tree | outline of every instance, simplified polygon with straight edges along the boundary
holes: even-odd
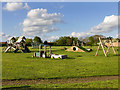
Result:
[[[81,37],[79,37],[79,40],[82,41],[84,39]]]
[[[72,45],[72,39],[67,39],[66,41],[66,45]]]
[[[56,45],[72,45],[74,40],[76,44],[78,40],[78,38],[76,37],[72,37],[66,36],[64,37],[60,37],[57,41],[56,39],[56,43],[55,41]]]
[[[94,38],[94,42],[97,46],[97,43],[99,43],[99,38]]]
[[[108,37],[106,38],[108,39],[112,39],[114,38],[110,36]]]
[[[45,40],[44,43],[45,44],[49,43]]]
[[[36,36],[35,36],[33,40],[35,43],[42,43],[42,41],[40,37]]]
[[[33,43],[32,39],[26,39],[25,42],[26,40],[26,45],[31,46],[32,42]]]
[[[71,37],[73,43],[74,40],[75,42],[75,44],[78,40],[78,38],[76,37]]]
[[[56,39],[56,44],[59,45],[66,45],[66,41],[64,37],[60,37],[57,41]]]
[[[89,39],[91,45],[94,44],[94,40],[93,36],[90,36]]]
[[[120,38],[116,38],[117,41],[120,42]]]
[[[87,37],[82,40],[85,42],[89,42],[89,37]]]
[[[99,43],[99,37],[103,38],[107,38],[105,36],[101,35],[93,35],[94,40],[94,44],[98,45],[96,44]]]

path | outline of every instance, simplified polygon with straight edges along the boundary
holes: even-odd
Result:
[[[98,76],[94,77],[90,77],[80,78],[75,78],[61,79],[43,79],[31,80],[27,79],[29,80],[20,79],[22,80],[2,80],[2,84],[3,86],[6,85],[24,85],[39,84],[58,84],[73,83],[85,83],[93,81],[100,81],[113,80],[117,80],[118,78],[118,76]]]

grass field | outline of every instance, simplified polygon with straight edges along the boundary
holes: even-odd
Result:
[[[95,56],[96,51],[97,47],[93,46],[94,47],[85,47],[87,48],[91,48],[94,50],[91,52],[67,52],[60,48],[63,48],[67,46],[53,46],[52,48],[52,52],[55,54],[64,54],[68,55],[68,58],[66,59],[60,59],[40,58],[32,58],[33,53],[36,51],[38,51],[38,49],[32,49],[30,46],[31,53],[2,53],[2,77],[3,81],[6,80],[16,81],[23,80],[49,80],[45,82],[47,83],[27,84],[27,85],[23,84],[17,85],[19,84],[7,84],[3,85],[3,88],[22,87],[27,87],[27,86],[28,84],[30,88],[69,88],[67,87],[74,88],[118,88],[118,78],[110,79],[110,78],[107,80],[101,80],[99,79],[98,81],[92,80],[88,82],[74,82],[70,81],[69,83],[53,83],[51,84],[49,83],[51,79],[56,79],[54,80],[60,79],[65,80],[77,78],[87,78],[92,77],[113,76],[117,76],[118,74],[118,56],[115,56],[111,48],[107,58],[104,55],[102,50],[101,48],[97,56]],[[66,47],[69,48],[69,46]]]

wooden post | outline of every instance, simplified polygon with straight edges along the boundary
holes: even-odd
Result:
[[[111,42],[107,45],[109,45],[106,53],[110,52],[109,51],[109,48],[112,47],[114,53],[116,56],[116,52],[112,43],[112,40],[109,41]]]
[[[75,41],[73,41],[73,46],[75,46]]]
[[[34,57],[36,57],[36,53],[34,51]]]
[[[104,46],[103,46],[100,36],[99,38],[103,51],[105,55],[106,56],[107,56],[105,50],[104,51]]]
[[[39,45],[39,57],[41,57],[41,45]]]
[[[13,46],[11,44],[11,39],[10,41],[10,47]],[[11,51],[11,47],[10,49],[10,53]]]
[[[47,55],[47,45],[46,47],[46,57]]]
[[[77,40],[77,45],[75,46],[79,46],[79,42]]]
[[[98,51],[100,47],[101,46],[106,57],[108,55],[106,53],[103,45],[100,37],[99,38],[100,43],[97,50],[96,55],[97,57]]]
[[[52,53],[51,50],[51,45],[50,47],[50,57]]]
[[[44,53],[46,56],[45,52],[46,54],[46,46],[44,46]]]
[[[97,49],[96,55],[94,56],[97,56],[100,46],[100,43]]]
[[[114,52],[115,56],[116,54],[116,52],[113,46],[112,47],[112,48]]]
[[[106,54],[109,52],[110,45],[109,44]]]
[[[112,40],[110,40],[110,43],[114,52],[115,56],[116,54],[116,53],[112,43]]]

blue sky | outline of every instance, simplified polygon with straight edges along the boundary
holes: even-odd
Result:
[[[48,29],[48,32],[44,33],[41,32],[41,34],[39,33],[35,33],[35,35],[40,36],[43,40],[47,40],[46,39],[51,41],[54,39],[56,39],[61,36],[71,36],[84,37],[88,35],[88,36],[96,34],[101,34],[107,36],[111,36],[116,37],[116,36],[118,32],[116,28],[113,28],[111,29],[111,27],[115,27],[114,26],[110,26],[111,31],[106,29],[108,29],[105,24],[102,24],[105,18],[107,16],[110,18],[110,19],[115,17],[114,16],[117,16],[118,12],[118,3],[116,2],[104,2],[100,3],[90,2],[53,2],[27,2],[27,5],[31,8],[27,9],[20,9],[12,11],[5,9],[2,10],[2,32],[6,34],[7,35],[14,36],[18,36],[23,35],[23,29],[21,28],[22,24],[27,17],[28,19],[27,15],[30,11],[38,8],[41,9],[41,8],[46,9],[48,14],[56,13],[60,13],[60,14],[65,16],[61,17],[60,16],[61,22],[56,21],[52,26],[56,27],[59,30],[55,30],[49,31]],[[92,28],[97,26],[100,24],[99,28],[103,27],[102,26],[102,25],[105,26],[100,33],[95,33],[100,29]],[[2,7],[4,8],[6,4],[7,3],[2,3]],[[85,34],[89,32],[92,31],[92,34],[87,34],[87,35]],[[34,37],[34,35],[27,36],[26,34],[27,37]],[[26,3],[23,3],[23,7],[24,5]],[[105,29],[108,31],[104,31]],[[26,32],[24,33],[28,33],[30,32]],[[109,16],[113,16],[112,17],[109,17]],[[74,34],[71,33],[75,32],[74,33]],[[80,33],[84,32],[83,33],[83,34]]]

